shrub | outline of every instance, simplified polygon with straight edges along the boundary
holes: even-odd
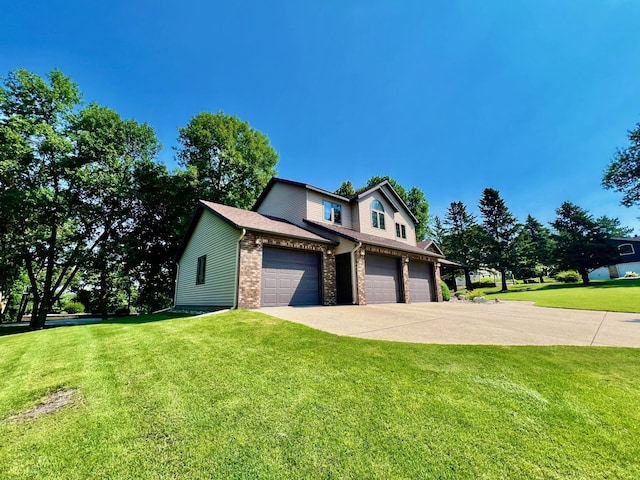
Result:
[[[564,271],[557,274],[555,278],[558,282],[565,283],[577,283],[581,281],[581,276],[577,271],[571,270],[567,270],[569,271]]]
[[[451,297],[450,290],[449,288],[445,282],[441,280],[440,282],[442,290],[443,298],[444,301],[449,301]]]
[[[489,277],[486,277],[479,280],[472,282],[472,287],[475,288],[481,288],[496,287],[496,283],[493,279]]]
[[[85,312],[85,308],[83,304],[79,302],[68,302],[63,305],[63,310],[70,314],[81,313]]]

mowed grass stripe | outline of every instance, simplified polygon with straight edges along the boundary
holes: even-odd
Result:
[[[0,421],[0,478],[416,478],[639,478],[640,350],[630,349],[561,347],[509,347],[417,345],[339,337],[254,312],[236,311],[225,314],[149,322],[141,317],[138,323],[117,323],[55,329],[0,338],[0,419],[28,409],[46,392],[61,387],[78,389],[73,403],[58,412],[27,422]]]

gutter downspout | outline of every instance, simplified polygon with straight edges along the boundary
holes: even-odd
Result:
[[[246,230],[247,229],[243,228],[236,245],[236,259],[237,263],[236,270],[236,275],[234,293],[234,303],[231,310],[237,309],[238,303],[239,284],[240,270],[240,243],[246,234]]]
[[[179,278],[180,269],[180,265],[177,261],[176,264],[176,276],[174,286],[174,301],[173,308],[175,308],[177,303],[177,293]]]
[[[352,288],[352,304],[357,304],[357,277],[356,279],[357,274],[355,260],[355,252],[362,246],[362,242],[358,242],[354,248],[350,253],[351,259],[351,266]]]

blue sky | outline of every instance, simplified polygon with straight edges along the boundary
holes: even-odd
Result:
[[[201,111],[233,113],[267,135],[279,154],[278,176],[334,190],[347,178],[358,188],[372,175],[390,175],[407,187],[416,185],[424,191],[433,213],[442,216],[451,201],[463,201],[474,213],[483,188],[498,188],[510,209],[523,221],[528,213],[545,222],[553,221],[555,208],[568,199],[595,214],[617,217],[640,233],[640,207],[619,207],[620,195],[600,187],[602,173],[617,148],[627,145],[626,132],[640,122],[640,2],[633,0],[561,0],[289,1],[203,2],[191,1],[0,1],[3,22],[0,31],[0,74],[22,67],[43,74],[56,67],[78,83],[86,101],[94,101],[154,127],[164,147],[160,159],[173,169],[177,130]]]

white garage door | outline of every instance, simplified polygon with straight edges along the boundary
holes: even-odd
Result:
[[[261,295],[261,306],[312,305],[320,305],[320,258],[318,253],[265,247],[263,253]]]
[[[366,301],[371,304],[378,303],[396,303],[400,301],[400,287],[398,261],[397,258],[374,255],[366,255],[365,260],[365,275]]]
[[[429,302],[433,301],[433,267],[431,263],[425,262],[409,261],[409,279],[410,299],[412,303],[419,302]]]

